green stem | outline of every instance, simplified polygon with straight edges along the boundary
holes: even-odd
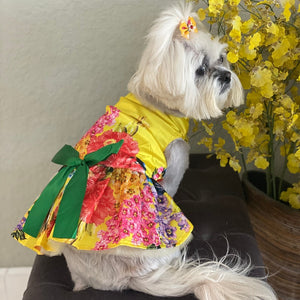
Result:
[[[282,190],[282,186],[285,175],[285,173],[287,169],[287,158],[288,154],[286,152],[286,148],[284,143],[283,147],[284,145],[284,152],[285,150],[284,157],[284,164],[282,168],[282,171],[280,175],[278,191],[278,198],[280,198],[280,195]]]
[[[273,107],[271,101],[267,103],[265,102],[267,122],[268,133],[270,137],[270,141],[268,147],[268,158],[269,166],[266,173],[267,193],[272,198],[276,199],[276,186],[274,170],[274,166],[275,162],[274,157],[274,135],[273,131],[274,123],[274,119],[272,115],[273,109]]]
[[[246,175],[247,177],[247,166],[244,153],[243,148],[241,148],[241,152],[240,152],[242,164],[243,166],[244,172]]]
[[[221,18],[219,19],[218,24],[218,34],[219,36],[221,31],[222,31],[224,35],[225,33],[225,28],[223,26],[223,21],[226,13],[224,12]]]
[[[300,61],[298,61],[297,65],[295,67],[289,74],[285,80],[285,82],[289,82],[292,75],[296,70],[300,64]],[[289,87],[286,88],[285,92],[286,94],[295,86],[296,80],[292,80],[294,81],[289,83]]]
[[[246,71],[250,72],[251,71],[247,68],[247,64],[245,64],[245,61],[241,59],[239,59],[238,61],[238,65],[239,63]]]
[[[193,138],[201,133],[200,131],[197,131],[195,132],[189,136],[189,140],[193,139]]]
[[[289,81],[291,77],[298,67],[300,63],[300,62],[299,60],[295,67],[295,68],[291,70],[293,71],[290,71],[286,79],[285,80],[287,83]]]
[[[262,18],[258,13],[258,15],[249,10],[242,5],[240,3],[239,5],[243,10],[247,12],[251,15],[253,15],[259,19],[263,19]]]

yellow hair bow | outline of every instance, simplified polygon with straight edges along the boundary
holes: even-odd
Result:
[[[187,39],[189,39],[189,33],[192,32],[198,32],[197,28],[196,23],[193,17],[190,17],[189,16],[187,24],[185,21],[181,21],[179,28],[182,36]]]

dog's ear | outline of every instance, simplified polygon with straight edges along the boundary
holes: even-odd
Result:
[[[163,12],[153,25],[147,37],[147,45],[142,56],[138,69],[130,81],[128,86],[130,91],[139,96],[143,94],[148,94],[153,98],[158,98],[161,100],[168,95],[176,96],[184,94],[186,81],[184,77],[185,76],[186,58],[185,51],[189,41],[182,37],[179,27],[182,21],[188,19],[191,15],[196,19],[198,18],[192,12],[192,4],[182,4],[172,8]],[[172,104],[168,103],[170,109]]]

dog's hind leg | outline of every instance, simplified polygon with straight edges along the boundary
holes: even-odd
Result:
[[[189,163],[189,152],[190,148],[188,144],[182,139],[176,139],[169,144],[166,149],[164,153],[167,161],[167,166],[166,173],[163,180],[161,184],[168,194],[173,197],[174,196],[183,177],[184,173],[188,167]]]
[[[101,252],[95,251],[83,251],[77,250],[73,247],[68,245],[64,248],[63,252],[74,283],[74,292],[89,287],[102,290],[122,290],[130,288],[129,283],[131,279],[140,277],[150,273],[154,270],[160,269],[160,265],[168,264],[176,257],[180,255],[179,249],[174,248],[170,251],[158,251],[161,255],[157,256],[156,251],[158,250],[135,250],[124,246],[120,252],[117,248]],[[124,255],[119,253],[124,251]]]
[[[128,282],[131,275],[138,276],[135,270],[139,264],[137,259],[127,257],[129,258],[109,254],[99,253],[96,251],[80,251],[71,246],[66,246],[63,252],[74,283],[74,291],[78,291],[90,287],[102,290],[122,290],[128,288]]]

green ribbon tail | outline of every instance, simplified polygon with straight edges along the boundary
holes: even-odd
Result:
[[[74,174],[72,178],[67,185],[64,191],[63,197],[60,204],[54,228],[53,237],[58,238],[70,238],[74,239],[77,233],[78,223],[81,211],[82,205],[86,190],[89,169],[87,165],[85,164],[79,166]]]
[[[33,237],[37,237],[44,221],[48,214],[50,209],[53,204],[53,199],[55,199],[64,185],[67,178],[70,173],[75,167],[65,167],[60,170],[53,178],[48,184],[42,192],[39,197],[35,202],[29,213],[24,226],[23,231],[29,235]]]

